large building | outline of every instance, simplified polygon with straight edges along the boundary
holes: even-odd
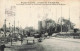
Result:
[[[42,22],[42,27],[45,29],[47,29],[47,23],[44,19]]]

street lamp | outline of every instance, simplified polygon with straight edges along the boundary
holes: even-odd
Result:
[[[11,47],[12,45],[12,38],[13,30],[13,26],[12,24],[12,29],[11,40]]]

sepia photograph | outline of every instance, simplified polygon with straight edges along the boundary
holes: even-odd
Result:
[[[80,51],[80,0],[0,0],[0,51]]]

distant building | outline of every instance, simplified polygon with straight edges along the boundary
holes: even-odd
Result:
[[[34,34],[31,32],[35,32],[34,31],[33,27],[26,27],[25,30],[26,35],[31,36]]]
[[[42,21],[39,21],[38,24],[38,30],[41,31],[42,29]]]
[[[44,19],[44,21],[42,21],[42,27],[45,29],[47,29],[47,23]]]
[[[26,27],[25,30],[28,31],[33,30],[33,27]]]

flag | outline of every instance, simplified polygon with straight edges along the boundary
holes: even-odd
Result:
[[[5,14],[8,16],[15,16],[15,12],[14,12],[11,10],[5,10]]]
[[[14,7],[10,6],[12,7],[10,9],[6,8],[5,10],[5,14],[8,16],[15,16],[15,11]]]

